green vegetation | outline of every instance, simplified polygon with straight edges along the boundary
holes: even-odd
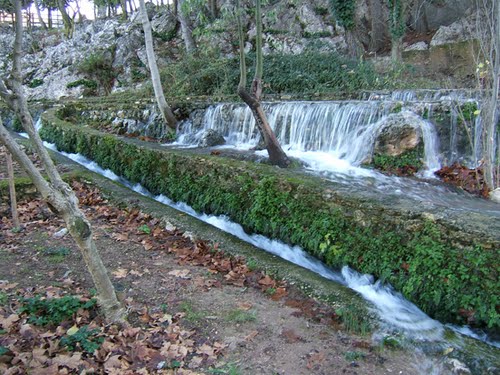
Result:
[[[81,86],[83,86],[88,89],[90,89],[89,93],[94,92],[98,88],[98,84],[96,81],[87,79],[80,79],[75,81],[71,82],[66,85],[67,88],[73,88]]]
[[[151,230],[149,226],[145,224],[143,225],[142,225],[137,229],[141,232],[145,234],[151,234]]]
[[[64,346],[68,348],[68,350],[73,351],[82,350],[88,353],[94,353],[95,350],[99,349],[101,345],[104,341],[104,337],[96,337],[100,330],[96,329],[90,329],[86,326],[82,326],[84,327],[79,328],[77,332],[71,335],[67,335],[62,338],[60,342],[61,346]]]
[[[119,72],[113,68],[112,61],[113,63],[114,50],[102,50],[94,53],[85,58],[77,67],[78,72],[85,75],[89,79],[76,81],[90,89],[95,90],[94,84],[96,81],[106,94],[110,93],[116,78]]]
[[[356,7],[356,0],[330,0],[329,3],[333,13],[337,21],[344,27],[348,30],[352,30],[355,25],[355,19],[354,19]]]
[[[66,248],[62,247],[63,248],[51,248],[43,249],[42,253],[43,255],[48,257],[49,260],[53,263],[60,263],[64,260],[66,256],[70,254],[70,250]]]
[[[236,323],[240,323],[251,322],[256,321],[257,317],[255,312],[253,311],[246,311],[238,309],[234,309],[236,310],[231,310],[227,315],[226,320],[232,322]]]
[[[24,132],[24,130],[22,126],[21,122],[17,116],[14,116],[13,120],[12,121],[12,130],[16,132]]]
[[[384,336],[384,337],[381,343],[382,346],[385,347],[393,349],[401,348],[401,343],[399,339],[397,337],[393,336]]]
[[[367,335],[372,331],[372,327],[369,320],[366,319],[362,311],[355,308],[348,309],[338,309],[334,312],[341,318],[342,323],[347,331],[362,335]]]
[[[382,207],[374,201],[361,201],[345,196],[326,194],[325,182],[308,176],[299,176],[287,171],[278,171],[270,166],[223,159],[208,155],[194,155],[173,151],[157,151],[139,146],[137,142],[127,141],[99,133],[95,130],[62,122],[49,111],[44,114],[42,136],[63,151],[80,153],[134,183],[140,183],[153,194],[165,194],[175,201],[184,201],[198,211],[217,215],[224,214],[242,225],[246,231],[260,234],[299,246],[334,267],[349,265],[362,272],[369,273],[390,283],[431,316],[449,321],[465,322],[499,328],[500,320],[497,310],[500,285],[497,264],[498,246],[487,238],[473,239],[452,226],[445,226],[437,221],[431,221],[416,212],[398,212]],[[348,324],[356,326],[355,315],[347,320]]]
[[[359,351],[348,351],[344,353],[344,357],[347,361],[351,362],[360,360],[365,358],[366,356],[367,355],[363,352]]]
[[[413,150],[409,150],[399,155],[395,156],[374,154],[372,163],[373,167],[380,170],[388,173],[406,176],[412,176],[423,167],[423,147],[419,147]]]
[[[185,319],[190,322],[194,323],[198,322],[206,317],[207,313],[206,311],[200,310],[196,310],[196,309],[191,302],[187,301],[183,301],[180,305],[180,309],[186,314]]]
[[[264,80],[266,85],[265,94],[298,93],[307,94],[339,92],[352,93],[365,89],[385,89],[395,87],[400,83],[407,71],[396,67],[383,75],[377,74],[370,62],[352,60],[334,53],[321,53],[311,50],[298,55],[271,54],[264,59]],[[219,96],[235,95],[239,77],[239,67],[238,60],[219,57],[217,53],[210,51],[200,56],[186,56],[181,60],[168,66],[161,71],[162,82],[169,82],[164,88],[166,95],[171,97],[202,96]],[[248,73],[249,77],[254,75],[255,54],[248,54],[247,66],[251,67]],[[329,36],[327,32],[322,33],[306,34],[305,37],[318,38]]]
[[[33,88],[35,88],[41,86],[43,83],[44,82],[43,79],[33,79],[28,85],[28,87]]]
[[[28,322],[37,325],[57,325],[64,321],[69,319],[80,309],[90,309],[94,307],[97,301],[93,299],[86,301],[82,301],[78,298],[74,296],[66,296],[59,298],[51,298],[44,299],[40,296],[35,296],[30,298],[22,298],[21,301],[23,305],[19,310],[19,313],[26,313],[29,317]]]
[[[8,297],[7,293],[3,292],[0,292],[0,306],[4,306],[7,302],[8,301]]]

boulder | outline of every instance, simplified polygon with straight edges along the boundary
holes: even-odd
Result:
[[[450,44],[461,42],[473,39],[476,32],[476,16],[471,16],[466,18],[459,20],[453,23],[448,26],[441,26],[437,31],[433,37],[430,43],[430,47],[435,47]]]
[[[491,201],[498,203],[500,203],[500,188],[496,188],[496,189],[490,192],[489,196]]]
[[[225,140],[224,138],[221,134],[216,131],[212,129],[209,129],[202,134],[200,140],[198,144],[199,147],[203,147],[203,148],[216,146],[225,144]]]
[[[177,20],[173,13],[166,8],[162,8],[158,14],[154,16],[151,22],[151,26],[153,31],[154,32],[161,35],[169,35],[176,32]]]
[[[388,117],[387,123],[386,123],[376,139],[374,149],[374,154],[393,156],[397,156],[416,148],[422,143],[422,132],[419,128],[408,122],[408,120],[402,113]]]

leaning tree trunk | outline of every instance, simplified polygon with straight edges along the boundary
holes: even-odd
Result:
[[[164,95],[159,72],[153,47],[153,42],[151,26],[145,5],[144,0],[140,0],[140,6],[145,37],[145,43],[148,62],[150,70],[151,78],[156,99],[158,106],[164,120],[170,129],[176,132],[177,121],[171,109],[167,103]]]
[[[264,140],[269,156],[269,160],[272,165],[276,165],[282,168],[286,168],[290,165],[290,161],[286,154],[282,149],[267,119],[260,102],[262,93],[263,60],[262,45],[262,25],[260,4],[260,0],[256,0],[256,23],[256,69],[254,78],[252,84],[251,93],[246,90],[246,70],[243,29],[241,20],[239,2],[237,6],[237,16],[240,51],[240,81],[238,87],[238,94],[251,110],[256,122],[256,124]]]
[[[8,132],[0,120],[0,142],[4,144],[19,164],[26,172],[31,179],[44,200],[48,202],[62,217],[69,231],[79,248],[96,287],[99,301],[104,314],[109,321],[116,322],[123,322],[125,313],[116,296],[115,291],[95,245],[90,224],[78,206],[78,199],[70,187],[62,179],[36,131],[22,90],[21,57],[21,52],[23,28],[22,22],[16,22],[16,32],[13,51],[13,61],[10,81],[5,82],[0,79],[0,96],[19,119],[23,128],[28,134],[34,148],[38,155],[47,174],[48,182],[42,175]],[[15,0],[15,6],[17,19],[21,20],[21,0]]]

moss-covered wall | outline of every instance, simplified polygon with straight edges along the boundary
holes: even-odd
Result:
[[[225,214],[235,221],[241,223],[246,230],[300,246],[332,266],[337,267],[347,264],[360,271],[373,274],[389,282],[430,315],[447,321],[464,322],[469,318],[469,322],[498,329],[500,325],[497,309],[500,286],[498,271],[499,240],[465,233],[454,225],[449,225],[421,212],[396,210],[369,198],[341,193],[333,187],[319,178],[279,170],[270,166],[225,159],[215,156],[199,155],[178,151],[166,151],[136,140],[118,138],[100,133],[84,125],[72,125],[57,119],[50,110],[43,117],[42,138],[55,143],[63,151],[80,153],[133,182],[140,183],[154,194],[164,194],[174,200],[186,202],[196,210],[214,214]]]

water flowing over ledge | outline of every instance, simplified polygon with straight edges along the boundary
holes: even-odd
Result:
[[[371,94],[363,100],[311,102],[299,101],[262,103],[270,124],[283,148],[286,152],[306,162],[314,161],[313,166],[318,172],[337,171],[342,168],[358,166],[371,157],[375,140],[378,135],[395,117],[400,117],[401,125],[409,125],[421,130],[425,151],[425,177],[432,177],[435,170],[439,169],[443,162],[448,165],[458,161],[472,167],[476,167],[481,157],[481,143],[482,129],[480,117],[471,113],[471,108],[479,109],[480,103],[473,93],[453,92],[429,92],[424,94],[411,91]],[[195,111],[191,118],[180,126],[177,147],[194,147],[207,130],[213,130],[225,137],[226,145],[222,147],[246,150],[259,146],[260,137],[250,110],[242,103],[220,103],[201,110]],[[464,116],[471,119],[466,125],[463,120]],[[326,157],[330,160],[329,164],[320,161]]]

